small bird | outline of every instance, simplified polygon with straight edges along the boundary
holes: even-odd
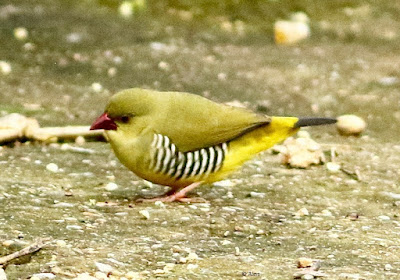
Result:
[[[142,178],[154,183],[171,187],[170,191],[165,196],[151,199],[169,202],[174,201],[188,202],[194,200],[186,197],[187,193],[203,183],[212,183],[223,179],[258,153],[271,147],[297,132],[301,127],[336,123],[336,119],[330,118],[315,118],[273,117],[257,114],[249,110],[220,104],[194,94],[179,92],[162,92],[137,88],[122,90],[111,97],[105,111],[91,126],[90,130],[104,129],[117,158],[129,169]]]

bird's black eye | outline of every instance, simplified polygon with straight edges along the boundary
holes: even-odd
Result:
[[[128,116],[122,116],[121,118],[121,122],[124,123],[128,123],[130,119],[130,117]]]

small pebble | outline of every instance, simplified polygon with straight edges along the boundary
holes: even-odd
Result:
[[[165,204],[161,201],[157,201],[153,204],[155,204],[155,206],[162,208],[166,208]]]
[[[215,181],[214,186],[223,187],[232,187],[236,185],[233,181],[229,180],[223,180],[221,181],[216,182]]]
[[[392,265],[390,264],[386,264],[384,269],[387,271],[389,271],[393,269]]]
[[[166,71],[170,69],[170,65],[166,62],[162,61],[160,63],[159,61],[158,67],[159,69],[164,70]]]
[[[56,243],[57,246],[60,247],[66,247],[67,243],[63,240],[57,240]]]
[[[221,240],[221,245],[227,245],[232,244],[232,242],[228,240],[223,240],[222,242]]]
[[[104,280],[108,279],[107,274],[106,274],[103,272],[97,271],[94,275],[95,278],[99,280]]]
[[[198,265],[196,264],[188,264],[187,267],[188,270],[193,270],[198,268]]]
[[[108,69],[107,73],[109,77],[113,77],[116,76],[117,72],[117,69],[114,67],[112,67]]]
[[[177,262],[181,264],[183,264],[187,263],[187,258],[183,257],[180,257]]]
[[[98,270],[99,271],[105,273],[110,273],[113,269],[113,267],[107,264],[102,263],[98,262],[95,262],[95,265]]]
[[[265,198],[265,193],[255,192],[250,192],[250,197],[259,198]]]
[[[108,191],[113,191],[118,189],[118,185],[116,183],[110,182],[105,186],[105,189]]]
[[[389,221],[390,219],[390,217],[385,215],[380,215],[382,216],[378,216],[378,219],[382,221]]]
[[[50,163],[46,165],[46,168],[47,170],[55,173],[56,172],[58,172],[59,168],[57,164],[53,163]]]
[[[4,240],[6,241],[2,242],[2,245],[5,247],[9,247],[15,243],[13,240]]]
[[[92,83],[92,84],[91,86],[93,91],[99,93],[97,92],[101,92],[103,90],[103,86],[99,83]]]
[[[333,173],[335,173],[339,172],[341,168],[340,164],[333,162],[330,162],[326,163],[326,166],[327,170]]]
[[[198,260],[199,258],[197,254],[193,252],[190,252],[187,257],[187,259],[189,262],[192,261]]]
[[[367,124],[366,123],[362,118],[355,115],[343,115],[339,117],[338,116],[336,125],[340,134],[345,135],[358,135],[362,133],[366,128]]]
[[[75,143],[79,145],[81,145],[85,144],[86,141],[84,137],[83,136],[79,136],[75,138]]]
[[[297,261],[297,266],[298,268],[302,268],[311,267],[313,263],[313,260],[310,258],[304,257],[300,257]]]
[[[125,276],[126,278],[131,279],[140,279],[141,277],[139,272],[136,272],[130,271],[126,273]]]
[[[141,215],[146,219],[149,219],[150,218],[150,214],[148,210],[140,210],[139,213]]]
[[[118,9],[119,14],[123,17],[126,18],[130,18],[133,14],[133,5],[132,1],[126,1],[122,2]]]
[[[5,75],[9,74],[10,72],[11,74],[12,69],[10,64],[9,63],[4,61],[0,61],[0,72]]]
[[[19,27],[14,29],[14,37],[18,40],[24,41],[23,40],[27,39],[28,36],[28,32],[26,28],[23,27]]]
[[[66,229],[71,230],[80,230],[83,228],[81,226],[75,225],[68,225],[67,224]]]
[[[331,211],[327,209],[325,209],[321,211],[321,215],[326,217],[330,217],[333,216]]]
[[[297,216],[303,217],[304,216],[309,216],[309,212],[307,208],[302,208],[298,210],[295,214]]]
[[[118,212],[114,214],[117,216],[127,216],[128,214],[128,212]]]
[[[311,274],[306,274],[304,275],[303,275],[301,279],[308,280],[314,279],[314,276]]]

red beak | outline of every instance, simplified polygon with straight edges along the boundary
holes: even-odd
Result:
[[[108,113],[104,113],[99,117],[98,117],[92,125],[91,124],[90,130],[96,130],[100,129],[109,130],[117,130],[117,126],[115,122],[106,114]]]

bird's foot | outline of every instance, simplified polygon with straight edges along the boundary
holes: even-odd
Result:
[[[147,199],[139,199],[136,201],[141,202],[154,202],[158,201],[165,202],[171,202],[175,201],[189,203],[202,203],[206,202],[206,200],[202,198],[198,197],[190,198],[186,197],[186,194],[191,191],[197,187],[201,185],[201,182],[195,182],[197,183],[193,183],[190,185],[177,192],[173,193],[173,194],[162,197],[158,197]]]

